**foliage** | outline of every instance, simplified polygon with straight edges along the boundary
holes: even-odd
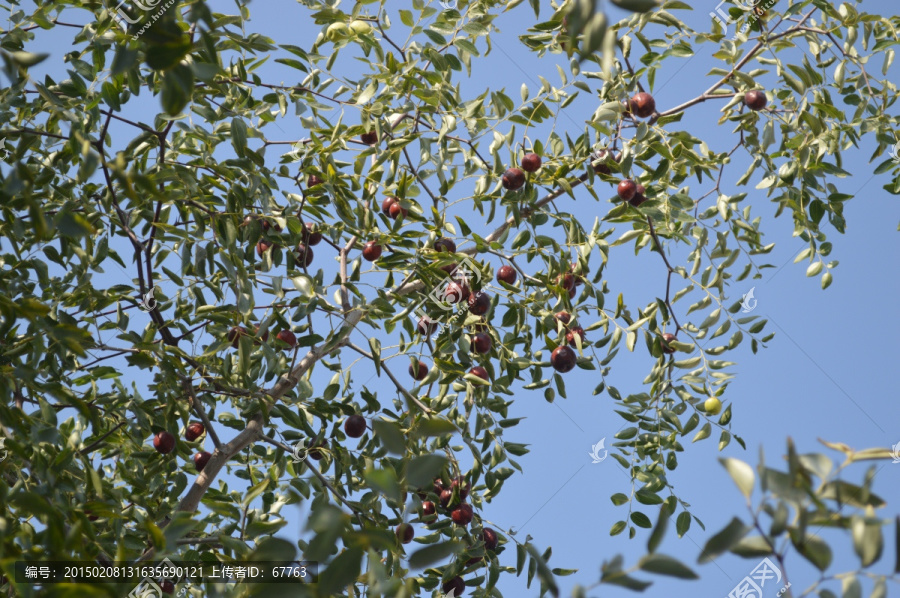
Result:
[[[755,475],[752,467],[734,458],[724,458],[720,460],[747,501],[749,522],[735,517],[724,529],[712,535],[698,556],[698,563],[709,563],[726,552],[752,560],[766,559],[778,573],[769,580],[780,582],[775,588],[763,588],[772,595],[783,587],[788,589],[776,595],[793,596],[793,589],[787,573],[786,560],[791,548],[820,571],[823,576],[797,595],[807,596],[816,591],[821,598],[861,596],[864,580],[872,584],[871,598],[887,597],[888,582],[900,583],[900,515],[891,520],[876,516],[875,509],[886,506],[885,501],[871,490],[878,467],[873,464],[865,473],[861,484],[852,484],[841,479],[841,473],[856,462],[892,460],[891,450],[874,448],[856,451],[842,444],[822,441],[824,445],[843,453],[846,459],[838,465],[826,455],[819,453],[798,454],[792,441],[788,439],[785,471],[766,466],[762,451]],[[648,553],[632,568],[624,570],[621,554],[603,564],[599,581],[592,588],[606,583],[642,592],[653,583],[635,578],[633,574],[641,571],[684,579],[696,579],[696,573],[673,557],[655,553],[673,513],[664,504],[647,545]],[[859,569],[825,575],[832,563],[832,550],[825,536],[831,530],[848,537],[860,562]],[[889,573],[876,573],[870,568],[880,560],[885,546],[885,528],[893,528],[895,558]],[[758,482],[761,496],[757,506],[753,508],[751,498]],[[572,595],[584,597],[588,588],[578,587]]]
[[[241,558],[273,552],[322,562],[320,585],[300,590],[325,596],[361,583],[373,594],[418,595],[460,575],[483,596],[494,591],[501,572],[524,573],[554,595],[563,569],[549,569],[550,551],[504,533],[494,551],[483,547],[488,508],[529,448],[510,439],[516,392],[540,389],[548,402],[567,397],[566,375],[552,369],[550,355],[572,329],[578,369],[589,372],[631,426],[618,434],[613,457],[631,474],[631,490],[611,497],[630,510],[612,534],[646,528],[658,544],[662,527],[641,510],[648,506],[675,517],[679,536],[696,520],[669,480],[689,434],[694,442],[717,436],[720,451],[736,440],[727,392],[736,364],[724,357],[748,341],[754,352],[771,337],[758,315],[742,317],[728,286],[762,274],[753,258],[771,252],[748,193],[726,189],[724,174],[736,151],[753,157],[735,187],[752,185],[792,217],[809,275],[833,282],[827,229],[845,230],[842,153],[870,135],[879,158],[893,143],[895,86],[869,72],[879,56],[886,76],[893,59],[897,20],[818,0],[793,1],[735,38],[693,30],[677,17],[685,2],[614,1],[635,13],[615,24],[590,0],[547,7],[530,0],[535,23],[518,38],[538,58],[565,55],[557,80],[512,96],[500,88],[464,94],[460,81],[490,48],[498,17],[522,1],[476,0],[445,10],[418,0],[395,12],[383,1],[359,1],[345,12],[330,2],[303,1],[321,34],[304,48],[244,31],[251,7],[221,15],[199,0],[168,8],[150,22],[139,8],[106,9],[96,2],[51,0],[26,10],[15,1],[2,51],[8,84],[0,92],[9,169],[2,173],[0,421],[9,456],[3,463],[0,563],[9,578],[14,559],[150,560],[174,554],[183,560]],[[627,99],[706,44],[715,48],[711,86],[694,98],[641,119],[629,112]],[[626,299],[604,272],[625,246],[660,256],[660,294]],[[29,75],[48,55],[32,52],[35,29],[74,33],[64,80]],[[715,105],[735,141],[724,151],[678,126],[686,109]],[[467,482],[475,517],[470,526],[451,524],[446,510],[431,524],[420,513],[422,500],[439,501],[437,476],[456,502]],[[449,272],[456,264],[470,268],[469,291],[491,299],[487,315],[446,306]],[[648,376],[625,392],[605,382],[622,348],[648,355]],[[284,506],[304,503],[311,513],[304,538],[289,548],[275,536],[285,524]],[[520,190],[506,190],[501,178],[528,150],[544,161]],[[598,101],[583,130],[564,130],[556,118],[581,96]],[[614,185],[627,176],[644,185],[646,201],[638,206],[616,199]],[[657,556],[638,564],[644,571],[690,577],[690,570]],[[391,529],[416,521],[419,549],[406,550]],[[174,453],[158,455],[148,440],[165,430],[179,438]],[[270,58],[297,85],[269,83],[258,74]],[[305,136],[287,141],[272,130],[297,114]],[[352,414],[366,415],[369,428],[358,442],[342,426]],[[894,175],[884,189],[900,194],[900,167],[887,158],[874,171]],[[769,108],[749,111],[742,101],[750,89],[766,89]],[[869,513],[859,533],[864,561],[875,557]],[[208,437],[189,443],[180,435],[190,421],[204,422]],[[398,373],[421,359],[429,371],[419,383]],[[517,283],[492,282],[501,263],[515,267]],[[404,214],[394,219],[379,209],[385,197],[396,197]],[[473,354],[471,334],[489,334],[490,353]],[[204,445],[213,454],[199,475],[190,460]],[[367,241],[384,248],[372,264],[360,256]],[[422,313],[443,325],[433,336],[419,328]],[[371,390],[364,374],[370,371],[395,388]],[[499,566],[498,556],[515,545],[517,567]],[[796,524],[802,555],[820,559]],[[435,251],[440,237],[454,238],[458,251]],[[710,396],[725,403],[720,415],[706,410]],[[295,333],[296,347],[275,338],[284,329]],[[149,95],[162,111],[146,116]],[[587,223],[584,204],[602,215]],[[228,470],[240,483],[217,478]],[[619,575],[615,560],[603,574]]]

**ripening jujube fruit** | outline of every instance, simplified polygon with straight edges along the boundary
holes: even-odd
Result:
[[[364,417],[357,414],[355,414],[348,417],[344,425],[344,430],[348,437],[354,438],[358,438],[362,436],[366,429],[366,421]]]
[[[489,527],[484,527],[481,535],[484,542],[485,548],[487,550],[494,550],[498,545],[498,535],[493,529]]]
[[[522,158],[521,162],[521,166],[524,171],[531,173],[535,172],[541,168],[542,162],[540,156],[534,153],[528,153]]]
[[[314,246],[320,243],[323,237],[321,232],[316,231],[316,225],[312,222],[305,222],[303,231],[302,232],[302,242],[309,246]]]
[[[647,200],[646,196],[644,194],[645,188],[642,184],[638,183],[636,186],[635,194],[632,198],[628,200],[629,204],[635,207],[639,206]]]
[[[154,448],[161,454],[168,454],[175,448],[175,439],[173,435],[166,431],[161,431],[156,434],[153,441]]]
[[[576,366],[577,357],[574,351],[568,346],[562,345],[554,349],[551,355],[551,364],[554,369],[562,374],[570,371]]]
[[[414,529],[410,524],[406,523],[401,523],[396,527],[395,532],[397,536],[403,544],[408,544],[413,540],[414,536]]]
[[[464,503],[460,503],[451,513],[451,518],[454,523],[460,526],[466,526],[473,520],[473,510],[470,504]]]
[[[676,340],[676,336],[671,333],[666,333],[662,335],[662,341],[661,345],[663,352],[667,354],[671,354],[675,352],[675,349],[668,344]]]
[[[486,354],[490,352],[492,345],[492,339],[487,333],[477,333],[471,337],[471,344],[476,353],[482,354]]]
[[[211,457],[210,453],[206,451],[201,451],[193,456],[193,460],[197,473],[201,472],[205,467],[209,461]]]
[[[510,168],[502,175],[501,180],[502,184],[505,189],[513,191],[517,190],[523,186],[525,182],[525,174],[520,168]]]
[[[490,296],[483,292],[480,292],[468,297],[468,304],[470,313],[481,316],[487,313],[491,304],[491,300]]]
[[[455,253],[457,248],[455,242],[451,239],[445,237],[441,237],[434,242],[434,247],[435,251],[440,252],[444,252]]]
[[[192,422],[186,427],[184,437],[189,442],[193,442],[205,433],[205,426],[200,422]]]
[[[637,192],[637,185],[632,179],[624,179],[617,185],[617,193],[620,198],[625,201],[631,200]]]
[[[375,241],[368,241],[364,246],[362,251],[362,255],[365,260],[372,262],[378,259],[382,254],[382,247]]]
[[[315,175],[310,175],[307,180],[307,187],[313,187],[322,184],[324,181],[319,177]]]
[[[507,265],[503,265],[498,269],[496,277],[498,281],[511,285],[515,284],[517,277],[517,273],[514,267]]]
[[[480,366],[476,366],[469,370],[470,375],[471,374],[481,378],[486,381],[489,381],[489,375],[487,371],[484,367]]]
[[[296,256],[298,263],[308,267],[312,263],[313,259],[313,250],[304,243],[298,243],[296,250]]]
[[[456,598],[460,598],[464,592],[465,584],[461,577],[457,576],[442,584],[443,593],[447,595],[452,594]]]
[[[745,105],[752,110],[757,111],[762,110],[767,104],[767,97],[764,92],[757,90],[752,90],[745,93],[744,100],[743,99]]]
[[[409,373],[411,377],[418,381],[424,380],[428,373],[428,368],[426,364],[421,361],[417,361],[417,364],[410,364],[409,369]]]
[[[656,109],[654,98],[649,94],[645,92],[639,92],[632,97],[630,101],[630,110],[640,118],[646,118],[652,115]]]

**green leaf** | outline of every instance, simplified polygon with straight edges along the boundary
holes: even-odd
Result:
[[[524,546],[532,558],[532,562],[536,563],[538,576],[541,581],[543,586],[549,589],[550,593],[555,596],[559,594],[558,588],[554,577],[550,569],[547,564],[545,556],[540,554],[536,548],[529,542]]]
[[[612,527],[610,531],[610,536],[614,536],[620,534],[627,526],[627,521],[620,520],[615,523]]]
[[[373,420],[373,429],[376,437],[389,452],[402,455],[406,452],[406,443],[405,438],[399,427],[396,423],[379,419]]]
[[[683,537],[686,532],[690,529],[691,521],[692,519],[690,515],[687,511],[682,511],[678,516],[676,520],[676,532],[679,537]]]
[[[325,595],[335,595],[348,586],[354,584],[361,573],[363,550],[359,547],[350,547],[341,552],[318,576],[317,591]]]
[[[377,376],[380,376],[381,368],[381,345],[380,340],[374,337],[370,337],[369,341],[372,357],[373,355],[373,361]]]
[[[401,491],[396,472],[392,469],[371,469],[365,472],[364,477],[370,487],[381,492],[386,496],[394,500],[400,500],[401,496]]]
[[[289,561],[295,559],[297,554],[297,547],[287,540],[272,537],[262,539],[256,543],[256,548],[247,556],[248,560],[263,561]]]
[[[601,579],[601,583],[619,586],[632,590],[641,592],[651,585],[652,585],[652,582],[641,581],[633,578],[621,571],[615,571],[617,572],[604,573]]]
[[[660,509],[660,512],[656,524],[648,540],[648,553],[654,553],[663,539],[668,526],[669,516],[668,507],[664,504]]]
[[[862,598],[862,588],[860,583],[856,576],[852,574],[842,579],[842,598]]]
[[[895,516],[895,558],[894,573],[900,573],[900,516]]]
[[[22,51],[5,52],[16,65],[27,68],[38,64],[46,59],[50,55],[47,53],[33,53]]]
[[[789,532],[792,544],[799,553],[822,572],[826,571],[832,560],[832,552],[827,543],[816,535],[809,535],[801,536],[801,531],[793,527]]]
[[[741,492],[748,501],[753,490],[755,482],[755,476],[752,467],[744,462],[734,458],[720,458],[719,460],[728,472]]]
[[[741,520],[735,517],[731,521],[727,526],[708,540],[698,560],[700,564],[712,561],[724,552],[728,551],[740,541],[751,528],[745,526]]]
[[[615,493],[610,498],[614,505],[618,506],[629,502],[629,497],[622,493]]]
[[[116,52],[111,67],[111,75],[114,76],[127,72],[135,65],[138,55],[138,51],[122,46],[116,46]]]
[[[247,126],[241,118],[236,117],[231,120],[231,135],[232,143],[236,153],[240,156],[243,156],[247,148]]]
[[[166,547],[174,547],[177,541],[185,536],[199,525],[199,522],[193,519],[191,513],[181,511],[177,511],[171,515],[170,523],[163,530],[165,538]]]
[[[635,492],[635,498],[641,503],[647,505],[653,505],[662,504],[663,500],[659,495],[646,489],[642,488]]]
[[[650,519],[643,513],[639,511],[635,511],[631,513],[631,519],[634,524],[641,528],[650,529],[652,526]]]
[[[656,0],[612,0],[612,3],[621,8],[634,12],[642,12],[640,13],[648,12],[660,6],[659,2]]]
[[[415,429],[415,436],[420,437],[439,436],[447,434],[452,434],[458,431],[455,424],[446,419],[439,417],[432,417],[428,418],[423,418]]]
[[[696,442],[705,439],[709,437],[711,433],[711,425],[708,421],[693,438],[691,442]]]
[[[879,496],[862,487],[842,481],[833,481],[825,484],[819,493],[819,497],[824,500],[833,500],[857,508],[864,508],[868,506],[876,508],[881,508],[886,505],[885,501]]]
[[[643,557],[638,563],[638,567],[644,571],[684,579],[699,579],[698,575],[685,565],[672,557],[660,554],[650,554]]]
[[[413,552],[409,559],[409,565],[411,569],[421,569],[435,563],[447,560],[448,557],[464,549],[465,545],[456,541],[449,541],[436,544],[430,545]]]
[[[168,115],[173,116],[178,116],[186,106],[192,96],[194,84],[193,73],[190,67],[180,64],[169,70],[166,71],[162,82],[162,92],[161,96],[162,106]]]
[[[82,216],[69,210],[61,210],[56,219],[56,225],[58,230],[62,235],[75,238],[78,238],[94,234],[94,227]]]
[[[868,567],[880,558],[883,550],[883,538],[880,521],[871,521],[859,516],[855,516],[851,518],[851,531],[855,553],[859,556],[863,568]]]
[[[768,556],[774,553],[770,544],[762,535],[749,536],[744,538],[729,550],[733,553],[744,558],[755,558]]]
[[[407,469],[407,482],[409,487],[414,488],[420,488],[425,487],[431,483],[433,479],[439,475],[448,464],[447,458],[441,455],[431,454],[417,457],[411,460]]]
[[[172,31],[171,35],[168,30],[164,31],[160,30],[163,37],[168,38],[160,43],[151,43],[147,45],[145,53],[145,62],[152,70],[162,71],[171,69],[177,65],[184,66],[179,64],[183,58],[187,55],[191,48],[192,44],[189,36],[185,33],[176,34]]]

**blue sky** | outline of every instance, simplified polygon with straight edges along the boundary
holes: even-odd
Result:
[[[669,480],[706,525],[706,533],[695,524],[681,540],[671,531],[658,551],[681,558],[701,575],[700,581],[674,581],[659,576],[646,595],[725,596],[759,561],[724,555],[711,564],[695,565],[703,544],[735,515],[747,519],[743,498],[716,459],[722,455],[740,458],[755,466],[762,447],[768,463],[780,466],[787,436],[793,438],[800,452],[829,452],[816,438],[848,444],[854,448],[887,447],[900,441],[900,408],[893,380],[900,327],[892,302],[900,290],[896,260],[900,255],[897,227],[900,216],[897,200],[882,189],[890,174],[871,176],[876,164],[867,163],[875,145],[867,138],[859,150],[844,152],[844,168],[854,176],[832,181],[841,192],[856,195],[846,206],[847,234],[824,227],[835,249],[829,259],[839,260],[831,287],[822,292],[818,277],[805,278],[806,262],[792,263],[805,243],[794,236],[789,214],[775,219],[775,205],[752,184],[739,189],[733,185],[751,158],[741,149],[725,172],[726,192],[748,191],[754,214],[762,217],[767,242],[777,242],[776,249],[756,262],[772,264],[760,280],[746,280],[730,286],[731,302],[754,288],[758,314],[770,321],[765,331],[778,333],[766,348],[752,355],[748,342],[727,358],[738,363],[725,403],[733,405],[732,431],[746,440],[746,452],[734,442],[719,454],[715,438],[687,446]],[[481,515],[501,531],[515,529],[519,538],[529,534],[540,549],[553,546],[552,566],[579,570],[575,575],[559,578],[563,596],[576,584],[589,585],[599,580],[599,563],[621,552],[630,566],[645,552],[646,532],[629,541],[624,534],[610,539],[609,528],[626,513],[627,506],[614,507],[608,496],[631,490],[627,473],[611,458],[592,465],[590,447],[605,438],[608,449],[625,422],[614,413],[617,404],[606,394],[592,396],[597,374],[578,370],[566,375],[568,398],[545,402],[542,391],[516,391],[509,416],[527,418],[506,433],[505,440],[530,444],[530,454],[516,458],[526,472],[509,478],[501,495],[482,508]],[[558,54],[537,59],[515,40],[534,19],[526,3],[494,22],[501,32],[492,37],[493,53],[473,62],[472,77],[462,83],[465,96],[473,97],[485,89],[503,87],[515,99],[523,82],[536,91],[540,75],[557,83],[556,63],[567,64]],[[625,246],[614,248],[604,277],[615,295],[622,291],[635,308],[664,295],[666,272],[660,257]],[[672,58],[658,74],[653,92],[659,109],[676,106],[712,84],[713,44],[705,44],[690,59]],[[320,29],[308,20],[306,8],[290,2],[251,2],[247,32],[260,32],[276,41],[308,47]],[[717,126],[719,106],[709,102],[686,112],[683,120],[666,128],[687,131],[706,141],[712,150],[727,151],[736,143],[729,124]],[[626,394],[647,391],[642,382],[653,363],[640,342],[635,353],[620,351],[607,382]],[[49,33],[40,32],[35,47],[51,53],[51,59],[32,71],[63,78],[62,58],[74,30],[58,28]],[[584,94],[557,118],[557,131],[579,135],[597,102]],[[878,514],[889,518],[898,512],[890,502],[900,488],[900,465],[880,461],[875,491],[890,503]],[[578,214],[588,226],[609,208],[581,192],[576,201],[561,199],[558,207]],[[788,573],[795,589],[807,588],[819,574],[791,550]],[[831,543],[836,555],[830,573],[859,567],[847,536]],[[268,138],[289,140],[305,137],[300,123],[289,116],[267,129]],[[709,31],[713,2],[676,13],[699,31]],[[295,83],[296,71],[270,61],[258,72],[266,83]],[[506,596],[537,595],[536,584],[526,591],[524,577],[504,576],[499,586]],[[353,379],[393,398],[396,391],[387,379],[370,379],[365,363]],[[145,118],[159,103],[145,93],[123,112]],[[298,534],[304,524],[305,509],[285,510],[292,522],[282,535]],[[885,554],[875,571],[888,571],[893,559],[892,536],[887,536]],[[862,4],[869,13],[889,14],[892,3],[882,0]],[[633,592],[603,588],[589,592],[591,596],[625,597]],[[468,215],[474,233],[488,234],[497,223],[484,224]],[[860,482],[865,466],[854,466],[843,476],[847,481]],[[500,557],[503,565],[515,566],[515,550],[509,549]],[[68,11],[66,19],[85,23],[85,11]],[[676,304],[681,319],[692,301],[693,294]],[[211,2],[215,10],[234,13],[233,3]],[[120,128],[115,141],[124,144],[131,132]],[[355,72],[360,67],[348,55],[341,59]],[[533,140],[547,134],[546,126],[529,135]],[[327,382],[331,372],[319,372],[314,379]],[[223,475],[233,488],[244,481]],[[694,191],[705,194],[709,185],[699,185]],[[625,14],[611,8],[613,19]],[[871,69],[880,75],[880,60]],[[896,65],[889,75],[897,81]],[[110,270],[110,281],[121,274]],[[766,597],[777,591],[766,586]],[[395,29],[405,30],[395,17]],[[676,247],[676,259],[686,253]],[[655,520],[655,510],[645,510]]]

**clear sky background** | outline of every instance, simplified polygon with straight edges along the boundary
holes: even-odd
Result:
[[[830,181],[856,198],[846,203],[847,232],[844,236],[823,225],[835,248],[829,259],[840,260],[831,288],[821,291],[818,277],[805,278],[806,261],[795,265],[792,258],[807,245],[794,236],[789,214],[774,218],[775,206],[755,185],[759,172],[747,187],[737,189],[734,185],[751,158],[741,149],[725,173],[725,193],[748,192],[754,215],[762,216],[766,242],[778,242],[772,254],[756,257],[756,264],[773,264],[760,279],[731,284],[728,304],[754,288],[758,314],[770,321],[765,331],[778,333],[767,347],[752,355],[748,342],[726,358],[739,363],[725,402],[733,408],[732,431],[746,440],[746,452],[735,442],[718,454],[716,436],[697,445],[683,438],[686,448],[669,480],[706,525],[706,533],[694,524],[684,538],[676,538],[673,524],[659,551],[682,559],[702,576],[698,582],[639,574],[657,582],[645,594],[696,598],[725,596],[759,561],[726,555],[707,565],[695,565],[703,544],[735,515],[747,518],[743,498],[716,459],[722,455],[740,458],[755,466],[762,448],[769,463],[781,468],[786,438],[793,437],[799,452],[829,452],[816,439],[843,442],[855,448],[888,447],[900,441],[900,408],[895,380],[900,324],[894,305],[900,286],[898,274],[900,203],[883,189],[891,174],[872,176],[873,140],[867,138],[859,150],[844,152],[844,168],[854,176]],[[627,515],[627,506],[614,507],[608,497],[615,492],[630,492],[629,476],[612,458],[593,465],[589,454],[592,445],[605,438],[607,449],[625,422],[613,412],[617,404],[606,394],[592,396],[598,374],[577,369],[566,377],[568,398],[545,402],[542,391],[516,391],[509,416],[527,418],[504,435],[507,441],[528,443],[532,452],[516,459],[526,471],[507,480],[502,493],[480,512],[502,532],[513,528],[520,539],[529,534],[539,548],[553,547],[551,566],[578,570],[577,574],[559,579],[564,597],[575,584],[590,585],[598,580],[600,563],[622,552],[629,567],[645,552],[647,531],[628,541],[627,533],[610,539],[610,526]],[[494,21],[501,32],[492,36],[493,52],[473,62],[472,78],[463,81],[464,97],[474,97],[486,88],[503,88],[515,99],[523,82],[534,91],[540,86],[539,74],[557,84],[556,63],[566,66],[565,56],[548,54],[539,60],[516,41],[535,17],[526,3]],[[614,297],[621,291],[634,309],[664,295],[666,272],[661,259],[645,250],[637,258],[629,246],[614,248],[605,275]],[[660,110],[683,103],[711,85],[710,69],[722,64],[711,57],[716,45],[695,46],[695,57],[667,59],[652,91]],[[280,43],[309,47],[321,28],[310,21],[306,7],[284,0],[250,2],[251,19],[245,30],[261,33]],[[706,141],[712,150],[729,151],[736,141],[731,125],[717,125],[720,105],[708,103],[687,111],[681,123],[666,126],[670,130],[685,130]],[[635,353],[619,352],[607,381],[626,395],[647,390],[641,383],[653,362],[640,341]],[[52,58],[31,71],[33,75],[66,78],[63,56],[76,29],[56,28],[49,32],[37,31],[37,42],[28,50],[50,52]],[[900,490],[900,465],[879,461],[875,491],[889,502],[879,514],[891,518],[899,512],[893,500]],[[556,131],[579,135],[598,101],[584,94],[557,118]],[[580,191],[575,202],[564,197],[556,205],[578,214],[587,227],[610,208]],[[848,537],[822,533],[836,551],[831,573],[859,567]],[[787,563],[794,590],[806,589],[819,575],[793,549]],[[307,136],[298,119],[289,116],[265,128],[269,139],[296,140]],[[699,31],[710,31],[713,2],[691,2],[695,10],[676,13]],[[268,83],[298,84],[297,71],[270,61],[258,73]],[[149,115],[159,110],[159,100],[143,92],[122,114],[149,122]],[[504,575],[499,586],[505,596],[537,596],[537,583],[527,590],[524,576]],[[353,379],[392,399],[397,392],[388,379],[372,379],[365,363]],[[302,536],[306,511],[302,506],[283,512],[292,521],[280,536]],[[897,11],[892,0],[863,2],[862,10],[888,15]],[[894,557],[893,538],[889,534],[884,555],[874,570],[889,571]],[[676,304],[679,319],[697,322],[703,311],[684,315],[696,292]],[[473,232],[486,236],[497,225],[483,223],[469,211],[466,215]],[[613,598],[634,593],[604,586],[588,594]],[[130,128],[112,128],[118,150],[132,137]],[[83,10],[65,12],[63,20],[84,24],[91,16]],[[363,66],[350,58],[359,51],[344,49],[349,78]],[[122,273],[111,269],[94,284],[120,284]],[[214,10],[236,14],[233,2],[210,2]],[[866,466],[851,468],[844,479],[858,483]],[[510,543],[500,562],[515,567],[515,551]],[[531,139],[545,138],[551,123],[530,133]],[[691,181],[693,194],[704,194],[710,187]],[[613,20],[626,14],[605,3]],[[266,158],[275,161],[284,148],[277,145]],[[395,29],[403,40],[406,29],[394,18]],[[641,47],[635,42],[631,62],[637,63]],[[133,330],[145,320],[132,311]],[[327,381],[331,372],[320,372],[313,381]],[[231,487],[245,482],[223,474]],[[542,21],[550,15],[549,3],[543,2]],[[880,59],[869,68],[880,77]],[[683,248],[672,249],[676,259],[684,256]],[[766,587],[766,596],[775,596],[776,588]],[[644,508],[655,522],[655,508]],[[889,76],[898,81],[896,65]],[[872,587],[864,581],[865,596]]]

